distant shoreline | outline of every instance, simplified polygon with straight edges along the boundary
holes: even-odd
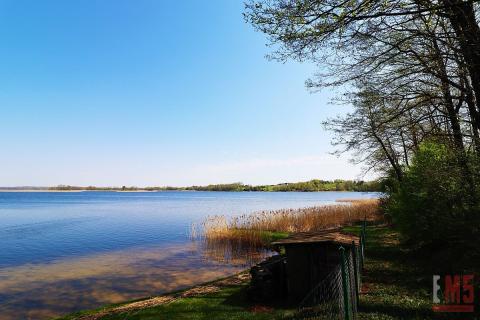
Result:
[[[28,193],[41,192],[68,192],[72,193],[75,192],[80,192],[89,191],[87,190],[59,190],[41,189],[0,189],[0,193],[3,192],[24,192]]]
[[[123,186],[119,187],[115,186],[102,187],[92,186],[75,186],[69,185],[47,186],[37,186],[0,187],[0,192],[69,192],[92,191],[138,192],[178,191],[214,191],[247,192],[257,191],[264,192],[311,192],[336,191],[384,192],[384,184],[380,180],[372,181],[344,180],[339,179],[333,180],[324,180],[314,179],[312,180],[303,182],[283,183],[267,185],[250,185],[241,183],[217,184],[212,184],[204,186],[193,185],[184,187],[161,186],[149,186],[145,187],[127,186]]]
[[[28,193],[40,192],[44,193],[45,192],[57,193],[62,192],[69,193],[90,192],[153,192],[168,191],[166,190],[125,190],[127,191],[112,189],[90,190],[66,190],[44,189],[4,189],[0,188],[0,193],[3,192],[30,192]],[[175,190],[178,191],[183,191],[181,190]]]
[[[382,192],[380,191],[366,191],[344,190],[330,190],[308,191],[297,190],[285,191],[261,191],[263,190],[255,191],[240,191],[218,190],[159,190],[117,190],[113,189],[105,190],[62,190],[40,189],[0,189],[0,193],[12,193],[16,192],[21,193],[21,192],[28,193],[70,193],[93,192],[107,192],[130,193],[142,193],[146,192],[150,193],[163,192],[234,192],[245,193],[252,192],[275,193],[302,192],[306,193],[323,192],[369,192],[367,193],[376,192]]]

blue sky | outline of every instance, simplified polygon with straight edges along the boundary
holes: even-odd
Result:
[[[330,134],[322,130],[320,122],[328,117],[346,111],[341,107],[328,104],[330,92],[309,93],[303,82],[316,71],[312,65],[293,62],[285,64],[266,60],[264,55],[269,52],[264,35],[256,32],[242,20],[243,2],[230,0],[204,1],[115,0],[91,1],[45,1],[0,0],[0,186],[73,184],[78,185],[182,185],[237,182],[256,184],[305,180],[315,178],[357,178],[362,170],[348,163],[347,157],[337,158],[330,155]]]

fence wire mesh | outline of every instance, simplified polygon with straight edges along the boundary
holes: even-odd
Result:
[[[322,280],[311,290],[299,305],[298,313],[291,319],[300,320],[341,319],[353,320],[357,319],[358,307],[358,297],[361,285],[361,273],[364,256],[364,232],[362,231],[360,245],[351,247],[343,254],[344,259],[340,259],[340,263]],[[343,277],[345,277],[346,286],[343,285]],[[344,266],[342,273],[342,262]],[[341,254],[339,249],[339,255]]]
[[[341,314],[343,311],[343,301],[342,278],[341,267],[339,265],[306,296],[299,306],[299,312],[296,319],[334,319],[333,315]]]
[[[354,250],[350,250],[350,252],[346,259],[348,284],[349,284],[348,288],[348,292],[350,295],[349,300],[351,308],[351,313],[352,317],[349,319],[354,319],[356,318],[357,310],[357,291],[358,289],[356,284],[355,273],[359,274],[358,273],[355,269],[356,268],[354,254]]]

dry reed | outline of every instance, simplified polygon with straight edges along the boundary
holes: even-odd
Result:
[[[348,204],[329,205],[296,209],[287,209],[256,212],[229,219],[223,215],[211,216],[205,219],[201,226],[201,237],[206,248],[213,252],[218,252],[218,256],[228,259],[237,256],[245,256],[245,252],[253,253],[267,246],[275,233],[287,233],[319,231],[328,228],[344,226],[366,219],[370,221],[381,219],[378,199],[345,199],[338,202],[348,202]],[[192,228],[192,234],[199,234],[197,228]]]

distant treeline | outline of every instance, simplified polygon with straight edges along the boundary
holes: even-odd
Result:
[[[284,183],[273,185],[260,185],[256,186],[241,184],[243,183],[222,184],[203,186],[194,186],[185,188],[185,190],[212,191],[256,191],[277,192],[300,191],[304,192],[325,191],[381,191],[382,187],[381,183],[377,181],[362,181],[340,180],[326,181],[328,180],[319,180],[315,179],[306,182]]]
[[[297,191],[304,192],[327,191],[359,191],[363,192],[372,191],[384,191],[383,184],[381,181],[363,181],[341,180],[335,180],[331,181],[314,179],[306,182],[286,183],[271,185],[260,185],[254,186],[241,183],[219,184],[215,184],[204,186],[174,187],[147,187],[143,188],[137,187],[99,187],[91,186],[85,187],[62,185],[48,188],[49,190],[70,191],[79,191],[83,190],[92,191],[183,191],[181,190],[190,191],[253,191],[276,192],[282,192]]]

